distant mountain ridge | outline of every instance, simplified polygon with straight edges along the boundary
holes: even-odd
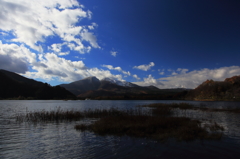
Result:
[[[78,96],[79,95],[87,92],[88,91],[95,91],[99,90],[103,91],[104,90],[109,92],[110,91],[116,91],[118,90],[125,91],[129,89],[136,88],[143,88],[135,84],[125,81],[119,81],[114,79],[106,78],[100,80],[94,76],[91,77],[85,78],[81,80],[77,81],[67,84],[62,84],[59,86],[63,87],[68,90],[74,94]]]
[[[124,81],[119,81],[114,79],[106,78],[100,80],[93,76],[93,77],[84,78],[84,79],[67,84],[62,84],[59,86],[63,87],[74,94],[78,97],[82,99],[88,98],[95,99],[169,99],[173,97],[173,96],[177,97],[176,95],[177,93],[185,91],[186,90],[172,89],[160,89],[154,86],[144,86],[146,87],[139,86],[130,82]]]
[[[183,89],[179,88],[173,89],[160,89],[154,86],[141,86],[125,81],[120,81],[107,78],[100,80],[94,76],[82,79],[71,83],[53,87],[48,84],[33,80],[12,72],[0,69],[0,99],[76,99],[76,95],[80,99],[84,99],[88,98],[93,99],[134,99],[141,100],[139,99],[150,100],[171,100],[175,99],[182,100],[190,100],[209,101],[224,100],[228,101],[235,100],[240,101],[240,76],[234,76],[230,78],[227,78],[223,81],[219,81],[207,80],[201,84],[196,88],[192,90],[188,89]]]

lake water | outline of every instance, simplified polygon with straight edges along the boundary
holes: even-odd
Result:
[[[98,101],[91,100],[87,101],[24,101],[14,101],[0,100],[0,158],[45,158],[49,159],[66,158],[81,158],[85,159],[100,158],[219,158],[239,158],[240,154],[240,114],[224,112],[217,112],[213,113],[207,112],[194,112],[188,111],[187,115],[193,118],[214,120],[225,128],[222,140],[197,140],[189,142],[178,142],[174,140],[169,140],[163,143],[158,141],[141,138],[133,138],[126,136],[121,137],[111,136],[99,136],[89,132],[81,132],[74,129],[74,125],[81,123],[82,121],[55,123],[40,123],[36,124],[24,122],[25,123],[16,123],[14,116],[18,113],[26,113],[26,111],[53,110],[57,107],[61,107],[61,109],[73,109],[80,110],[100,108],[107,108],[115,107],[121,109],[135,108],[137,105],[141,105],[153,103],[163,103],[184,102],[182,101],[123,101],[106,101],[102,100]],[[240,102],[206,102],[184,101],[199,106],[204,104],[208,107],[222,108],[229,107],[240,107]]]

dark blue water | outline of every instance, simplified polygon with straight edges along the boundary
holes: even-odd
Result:
[[[80,110],[100,108],[107,108],[115,107],[122,109],[134,108],[138,105],[163,102],[167,103],[178,102],[183,102],[181,101],[96,101],[88,100],[90,101],[6,101],[2,100],[0,103],[0,158],[85,158],[170,158],[238,158],[240,155],[240,114],[221,112],[212,113],[208,112],[187,112],[187,115],[193,118],[208,120],[214,120],[225,128],[224,132],[224,136],[220,141],[197,140],[189,142],[178,142],[171,139],[164,143],[153,140],[141,138],[133,138],[126,136],[121,137],[109,136],[99,136],[89,132],[81,132],[74,129],[75,125],[84,121],[56,123],[41,123],[36,124],[30,123],[16,123],[14,116],[18,113],[26,113],[26,111],[53,110],[57,107],[61,107],[61,109],[73,109]],[[240,102],[196,102],[188,101],[197,106],[204,105],[208,107],[216,107],[220,108],[229,107],[235,108],[240,106]]]

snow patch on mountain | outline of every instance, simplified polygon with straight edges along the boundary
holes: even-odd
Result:
[[[121,81],[113,79],[108,78],[104,78],[103,80],[102,78],[102,81],[106,81],[110,82],[114,84],[116,84],[120,86],[129,87],[134,87],[135,85],[129,82],[125,81]]]

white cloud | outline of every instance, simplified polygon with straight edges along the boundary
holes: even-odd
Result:
[[[180,73],[167,77],[156,79],[149,75],[148,78],[144,78],[144,81],[140,82],[135,82],[136,84],[145,86],[150,84],[155,86],[159,88],[195,88],[203,82],[207,80],[207,79],[211,79],[215,81],[221,81],[225,80],[225,79],[233,76],[240,75],[240,67],[238,66],[232,66],[228,67],[223,67],[215,69],[207,69],[207,68],[199,70],[195,70],[190,72],[186,72],[189,70],[185,69],[179,69],[175,71],[181,72]],[[170,70],[173,71],[175,70]]]
[[[86,29],[85,31],[81,33],[81,36],[83,40],[88,41],[91,45],[92,47],[96,48],[100,48],[100,47],[97,42],[97,38],[92,34],[94,33],[88,32]]]
[[[181,73],[175,76],[165,77],[166,78],[161,78],[158,80],[164,80],[163,82],[167,87],[174,88],[178,87],[189,88],[195,88],[200,84],[206,80],[208,79],[212,79],[216,81],[221,81],[225,80],[225,79],[236,75],[240,75],[240,67],[238,66],[231,66],[229,67],[223,67],[215,69],[207,69],[207,68],[200,70],[196,70],[186,73],[186,71],[184,71]]]
[[[52,44],[51,47],[48,48],[52,50],[55,52],[61,52],[62,48],[62,44]]]
[[[150,62],[149,65],[143,65],[135,66],[132,68],[139,69],[145,71],[149,71],[147,70],[151,69],[151,67],[153,67],[155,65],[154,62]]]
[[[112,56],[116,57],[117,56],[117,52],[116,51],[112,51],[110,52]]]
[[[107,70],[104,70],[96,68],[92,68],[92,69],[87,70],[89,74],[89,75],[85,77],[91,76],[95,76],[100,79],[106,78],[115,79],[121,81],[122,81],[122,75],[115,75],[111,74],[111,72]]]
[[[30,52],[29,49],[25,48],[23,45],[19,46],[15,44],[2,44],[1,40],[0,43],[0,68],[15,72],[22,73],[26,72],[28,69],[28,65],[31,64],[35,64],[37,63],[35,54]]]
[[[102,65],[102,67],[105,67],[111,70],[115,70],[121,72],[126,75],[130,76],[132,74],[128,71],[121,70],[123,69],[120,67],[114,67],[111,65]]]
[[[45,42],[46,37],[54,36],[58,36],[65,42],[69,44],[75,44],[81,54],[89,51],[91,47],[96,48],[100,48],[97,42],[97,39],[93,33],[88,31],[88,25],[84,26],[76,26],[81,19],[86,18],[91,19],[92,12],[84,10],[83,5],[80,5],[77,0],[50,0],[30,0],[32,1],[26,0],[7,0],[0,0],[0,29],[4,31],[7,34],[14,33],[12,34],[16,37],[10,40],[13,41],[23,43],[36,50],[41,52],[38,42]],[[92,29],[98,25],[96,23],[92,23],[91,28]],[[89,44],[82,43],[83,40],[88,42]],[[58,51],[59,52],[58,48],[52,48]],[[80,39],[75,37],[80,35]]]
[[[122,75],[114,75],[109,71],[104,70],[96,68],[87,68],[83,62],[84,61],[73,61],[58,57],[56,54],[52,53],[48,53],[46,54],[39,55],[38,59],[40,60],[42,65],[46,66],[48,67],[44,67],[39,65],[33,65],[33,69],[37,71],[35,72],[29,72],[29,71],[21,75],[24,75],[30,78],[38,78],[50,81],[55,79],[56,78],[60,81],[68,82],[72,82],[84,78],[91,76],[95,76],[100,79],[102,79],[106,77],[109,78],[117,79],[118,80],[122,80]]]
[[[123,74],[130,76],[132,74],[128,71],[122,71]]]
[[[59,57],[54,53],[44,53],[36,55],[37,54],[33,53],[23,45],[19,46],[15,44],[2,44],[0,40],[0,69],[4,69],[15,72],[19,73],[30,78],[37,78],[50,81],[57,79],[60,81],[68,82],[72,82],[87,77],[91,76],[95,76],[100,79],[107,77],[119,80],[122,80],[122,75],[114,75],[109,71],[104,70],[96,68],[87,68],[83,62],[84,61],[73,61],[69,60]],[[116,67],[115,70],[121,70],[121,67]],[[30,66],[35,72],[30,72]]]
[[[141,86],[150,86],[151,85],[159,87],[164,85],[159,81],[156,79],[150,74],[150,76],[149,74],[147,78],[144,78],[144,80],[140,82],[132,82],[134,83]]]
[[[99,26],[95,23],[92,23],[93,24],[88,26],[88,28],[91,30],[93,30],[97,27]]]
[[[71,53],[69,52],[62,52],[58,53],[59,56],[63,56],[68,55]]]
[[[133,77],[138,80],[142,79],[140,78],[135,74],[134,73]]]
[[[189,71],[188,69],[180,68],[179,68],[175,71],[182,73],[180,74],[184,74]]]
[[[174,72],[173,71],[171,75],[175,76],[176,75],[179,73]]]

